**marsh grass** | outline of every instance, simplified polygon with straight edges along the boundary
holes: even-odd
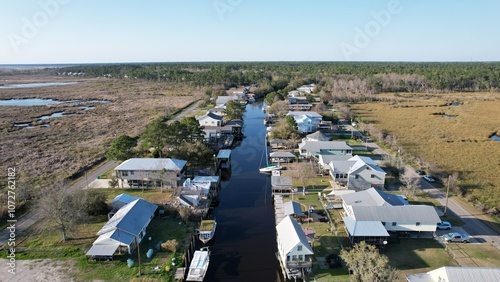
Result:
[[[404,99],[391,102],[374,102],[354,105],[352,110],[365,120],[375,123],[375,126],[396,137],[399,145],[403,147],[404,151],[438,166],[438,176],[443,176],[456,171],[461,173],[459,186],[465,190],[474,203],[482,203],[491,208],[500,206],[500,183],[497,176],[498,161],[500,157],[500,142],[489,139],[491,133],[500,130],[500,95],[496,93],[449,93],[447,94],[405,95]],[[441,112],[455,116],[454,118],[445,118],[435,114]],[[460,101],[463,106],[445,106],[453,101]],[[383,94],[386,98],[395,96],[389,94]]]

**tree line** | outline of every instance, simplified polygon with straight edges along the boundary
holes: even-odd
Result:
[[[372,95],[384,92],[415,92],[438,91],[444,92],[481,91],[494,91],[500,89],[500,62],[462,62],[452,63],[424,62],[420,63],[400,62],[240,62],[217,63],[152,63],[122,64],[93,64],[67,67],[53,70],[57,73],[68,72],[82,72],[91,77],[109,75],[118,78],[139,79],[180,83],[189,85],[210,87],[217,86],[226,88],[242,85],[258,84],[260,89],[264,89],[267,93],[286,88],[275,84],[297,81],[305,81],[317,83],[319,87],[325,94],[332,95],[359,93],[365,95]]]

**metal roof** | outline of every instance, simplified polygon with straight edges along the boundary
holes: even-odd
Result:
[[[405,205],[405,203],[401,201],[401,198],[396,195],[389,194],[382,191],[378,189],[373,188],[369,188],[369,189],[362,191],[341,196],[343,200],[346,205],[361,206],[385,206],[383,205],[400,206]]]
[[[322,118],[322,115],[318,114],[317,112],[311,111],[289,111],[287,115],[295,117],[298,116],[306,115],[315,118]]]
[[[136,236],[146,227],[158,206],[141,199],[136,200],[127,204],[118,210],[104,226],[98,231],[97,235],[101,235],[119,230]],[[116,234],[116,237],[111,236],[112,238],[121,242],[120,234]],[[128,244],[130,242],[123,242]]]
[[[441,221],[434,207],[424,205],[394,206],[387,205],[383,206],[352,206],[354,218],[359,221],[373,221],[396,222],[416,222],[436,224]]]
[[[288,202],[284,203],[284,211],[285,215],[295,215],[300,216],[304,215],[300,203],[293,201]]]
[[[271,176],[271,185],[274,186],[287,186],[291,187],[293,182],[293,181],[291,176],[273,176],[275,175]]]
[[[226,159],[230,157],[231,153],[231,150],[219,150],[217,157],[218,158],[222,158]]]
[[[295,158],[296,156],[296,155],[290,152],[283,152],[279,151],[277,152],[273,152],[268,155],[272,158]]]
[[[118,209],[129,203],[139,199],[138,197],[135,197],[125,193],[124,193],[117,195],[111,202],[111,204],[114,209]]]
[[[183,169],[187,162],[188,161],[168,158],[133,158],[125,161],[114,169],[119,170],[152,171],[156,171],[164,169],[171,171],[175,171]]]
[[[114,254],[116,250],[119,246],[119,244],[114,244],[110,245],[94,245],[90,248],[86,254],[88,256],[111,256]]]
[[[278,242],[280,242],[284,252],[288,253],[295,248],[299,244],[303,245],[305,251],[309,251],[305,254],[314,254],[312,249],[308,242],[307,238],[299,224],[293,219],[289,216],[286,216],[276,227],[278,235]]]
[[[389,235],[385,228],[380,221],[358,221],[351,217],[344,217],[343,220],[348,231],[351,236],[372,236],[389,237]]]
[[[468,282],[472,281],[491,282],[496,282],[500,281],[500,268],[478,267],[467,267],[449,266],[445,266],[425,273],[421,273],[411,274],[406,275],[407,281],[412,282],[436,282],[440,281],[455,282]]]
[[[312,141],[314,140],[319,141],[328,141],[330,138],[320,131],[316,131],[316,132],[306,135],[307,140]]]
[[[352,150],[352,149],[346,142],[342,141],[305,141],[299,145],[300,149],[305,149],[309,152],[319,152],[322,150]]]
[[[204,115],[197,118],[197,120],[201,120],[207,118],[211,118],[216,120],[220,120],[219,121],[223,119],[223,117],[212,112],[209,112]]]

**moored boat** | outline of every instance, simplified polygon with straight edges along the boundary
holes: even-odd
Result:
[[[210,252],[207,246],[200,249],[194,252],[193,257],[191,261],[186,281],[203,281],[209,265]]]
[[[215,220],[202,220],[200,224],[199,233],[199,240],[203,242],[205,244],[207,243],[214,237],[216,229],[217,223]]]

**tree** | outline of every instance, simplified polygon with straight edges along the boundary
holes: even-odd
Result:
[[[107,214],[108,210],[108,206],[106,202],[107,199],[106,194],[96,189],[84,189],[86,190],[81,190],[76,193],[76,198],[80,205],[84,216],[96,216],[104,214]]]
[[[162,150],[166,143],[167,131],[167,124],[159,119],[155,119],[148,124],[145,129],[140,138],[144,143],[145,149],[153,148],[155,151],[161,155]]]
[[[74,192],[70,192],[68,182],[64,180],[59,180],[52,185],[46,188],[42,196],[39,200],[38,203],[39,208],[44,218],[52,224],[54,228],[58,229],[61,233],[63,241],[66,241],[68,237],[68,233],[75,227],[81,217],[81,206],[78,202]]]
[[[189,207],[182,207],[182,206],[178,208],[179,215],[183,221],[187,223],[189,219],[189,218],[193,212]]]
[[[113,160],[118,160],[123,161],[132,158],[134,155],[133,149],[137,144],[137,140],[127,135],[121,135],[112,141],[110,150],[106,154],[106,158]]]
[[[244,106],[240,103],[237,101],[235,101],[231,100],[226,103],[226,109],[223,111],[226,116],[227,119],[229,120],[238,119],[242,119],[244,110]]]
[[[172,153],[175,158],[186,160],[188,162],[188,166],[195,168],[205,167],[209,166],[213,163],[213,159],[214,151],[206,146],[203,142],[198,141],[193,144],[186,142],[182,142],[177,151]]]
[[[290,164],[291,171],[292,177],[293,178],[301,184],[303,189],[303,193],[305,196],[306,191],[306,187],[309,179],[316,177],[316,175],[313,170],[312,165],[310,162],[305,162],[301,163],[298,163]]]
[[[407,197],[414,197],[416,193],[416,192],[419,188],[418,184],[419,180],[419,179],[414,177],[410,170],[404,168],[404,172],[399,175],[399,179],[403,185],[403,190],[405,193]]]
[[[363,241],[354,246],[350,251],[344,250],[341,251],[340,255],[352,272],[351,279],[355,281],[364,281],[377,282],[396,281],[397,279],[397,275],[395,269],[390,266],[388,258],[380,253],[374,245],[370,245]]]

